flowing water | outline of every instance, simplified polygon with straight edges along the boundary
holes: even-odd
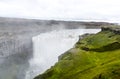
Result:
[[[26,72],[26,78],[24,79],[32,79],[37,75],[42,73],[47,69],[51,67],[53,65],[58,61],[58,56],[60,55],[74,46],[74,44],[78,41],[79,37],[79,35],[81,35],[85,33],[95,33],[100,31],[100,29],[73,29],[71,30],[56,30],[49,32],[45,33],[41,33],[41,34],[32,38],[33,44],[33,56],[29,61],[29,67]]]

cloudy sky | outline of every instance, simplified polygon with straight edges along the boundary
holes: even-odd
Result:
[[[120,22],[120,0],[0,0],[0,16],[5,17],[13,17],[28,18],[45,19],[52,19],[69,20],[86,20],[107,21],[111,21]]]

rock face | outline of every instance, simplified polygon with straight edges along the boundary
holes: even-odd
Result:
[[[104,27],[102,27],[102,31],[105,31],[103,30],[107,31],[111,31],[115,33],[116,34],[120,34],[120,26],[109,26],[111,27],[106,26]]]
[[[42,74],[34,78],[35,79],[120,79],[120,34],[119,26],[115,27],[116,26],[108,27],[102,27],[102,31],[96,34],[88,35],[88,34],[84,37],[79,40],[75,45],[75,47],[69,50],[65,53],[63,54],[59,57],[59,61],[53,66],[45,72]]]

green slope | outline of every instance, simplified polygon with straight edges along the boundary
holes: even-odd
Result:
[[[120,79],[120,35],[115,33],[115,32],[107,30],[105,30],[93,35],[88,35],[85,37],[81,39],[76,43],[75,47],[71,49],[59,57],[59,61],[53,66],[44,73],[40,75],[33,79]]]

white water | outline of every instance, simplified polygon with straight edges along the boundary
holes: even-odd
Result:
[[[79,37],[79,35],[81,35],[85,33],[95,33],[100,31],[100,29],[75,29],[73,30],[64,30],[54,31],[46,33],[43,33],[37,36],[32,38],[33,42],[34,51],[33,56],[33,58],[29,61],[30,63],[30,67],[26,74],[26,79],[31,79],[37,75],[42,73],[53,65],[58,61],[58,56],[60,55],[74,46],[74,44],[78,41]]]

